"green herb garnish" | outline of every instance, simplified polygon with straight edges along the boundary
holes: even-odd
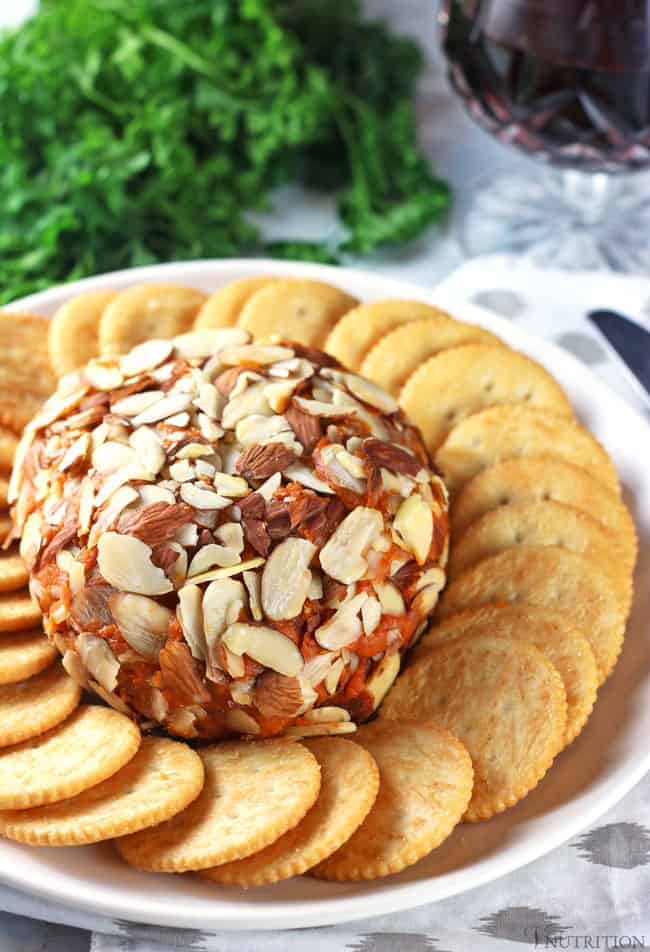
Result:
[[[0,303],[63,281],[99,272],[162,261],[259,253],[332,262],[340,251],[366,253],[380,246],[411,240],[443,215],[449,204],[449,189],[435,177],[416,144],[413,97],[421,62],[417,48],[382,25],[362,21],[356,2],[325,3],[313,0],[42,0],[40,12],[22,27],[0,38]],[[308,242],[275,242],[266,247],[245,212],[267,208],[270,189],[292,181],[335,192],[347,236],[339,249]]]

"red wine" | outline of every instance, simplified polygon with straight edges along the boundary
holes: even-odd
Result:
[[[650,167],[650,0],[445,0],[442,14],[444,47],[449,63],[450,79],[474,119],[499,140],[555,165],[595,172],[628,171]]]

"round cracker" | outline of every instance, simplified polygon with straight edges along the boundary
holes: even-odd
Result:
[[[207,298],[203,292],[186,286],[167,284],[144,284],[132,287],[118,294],[102,313],[99,330],[99,351],[102,356],[114,356],[128,352],[137,345],[153,338],[169,339],[190,331],[199,310]]]
[[[0,552],[0,592],[11,592],[24,587],[27,583],[29,579],[29,574],[25,564],[19,554],[16,546],[8,551]]]
[[[285,741],[242,742],[236,741],[208,747],[199,751],[205,770],[205,785],[200,795],[186,810],[162,824],[117,840],[116,845],[125,861],[136,868],[158,872],[178,872],[203,869],[242,858],[266,847],[300,822],[317,798],[320,785],[320,769],[314,756],[301,744]]]
[[[360,367],[360,373],[375,382],[388,392],[397,397],[406,381],[426,360],[447,349],[470,343],[483,343],[498,346],[504,344],[497,336],[479,326],[459,321],[440,312],[435,316],[401,325],[390,331],[378,341],[366,355]]]
[[[98,842],[141,830],[167,820],[181,811],[197,797],[202,789],[204,773],[201,759],[188,745],[163,738],[145,737],[135,755],[120,769],[107,779],[70,798],[36,809],[16,810],[0,812],[0,834],[16,841],[33,845],[61,846],[82,845]]]
[[[530,642],[540,649],[556,668],[564,684],[567,702],[567,721],[564,743],[568,744],[580,733],[592,711],[597,696],[598,673],[593,652],[585,638],[569,626],[560,613],[524,604],[489,604],[457,613],[438,623],[430,629],[415,650],[413,657],[417,657],[431,646],[453,638],[476,634],[488,634]]]
[[[360,727],[356,738],[370,753],[378,765],[380,776],[379,793],[372,809],[360,827],[340,849],[313,870],[313,875],[323,879],[345,881],[373,879],[395,873],[413,864],[445,840],[460,820],[470,799],[473,779],[472,765],[467,751],[457,739],[440,726],[429,723],[376,721]]]
[[[13,684],[36,675],[51,665],[58,656],[56,649],[49,643],[42,630],[34,630],[9,634],[0,635],[0,685]]]
[[[478,473],[499,461],[514,458],[548,454],[589,470],[597,481],[620,496],[620,486],[614,465],[603,447],[586,429],[576,422],[548,411],[515,405],[505,405],[486,409],[463,420],[452,430],[435,455],[436,466],[443,472],[448,489],[453,493]]]
[[[11,471],[16,450],[19,442],[18,438],[14,432],[6,427],[0,424],[0,469],[6,473]]]
[[[90,360],[99,355],[99,326],[101,317],[106,306],[117,296],[117,292],[109,290],[95,290],[76,295],[58,308],[50,322],[48,338],[48,348],[51,365],[57,377],[61,377],[83,366]]]
[[[563,745],[566,731],[566,697],[560,674],[538,648],[525,642],[479,634],[456,639],[431,647],[417,658],[396,683],[379,713],[389,728],[403,718],[433,719],[445,726],[465,744],[474,766],[474,788],[465,818],[471,821],[489,818],[514,805],[539,783]]]
[[[237,324],[255,337],[267,337],[274,334],[309,346],[320,347],[338,319],[358,303],[356,299],[334,286],[319,281],[286,279],[272,282],[252,295],[243,308]]]
[[[47,342],[49,322],[39,315],[10,312],[0,312],[0,353],[2,357],[2,372],[0,376],[0,423],[19,434],[40,408],[42,404],[56,389],[56,381],[50,366]]]
[[[532,456],[501,461],[478,474],[465,485],[454,502],[451,513],[452,534],[459,536],[464,529],[487,512],[501,505],[524,502],[553,501],[570,505],[588,513],[615,536],[628,571],[632,574],[637,554],[637,538],[633,520],[623,501],[593,478],[587,470],[550,456]]]
[[[53,803],[76,795],[113,775],[134,756],[140,744],[141,736],[139,729],[129,718],[111,708],[92,705],[81,705],[65,721],[46,733],[0,751],[0,810],[23,809]]]
[[[217,882],[249,888],[288,879],[303,873],[328,857],[346,842],[367,816],[376,799],[379,788],[379,771],[371,755],[356,743],[338,738],[322,738],[305,742],[308,748],[316,758],[321,768],[321,786],[318,799],[300,823],[269,846],[249,857],[206,870],[202,875]]]
[[[67,674],[59,663],[50,667],[43,672],[19,683],[0,686],[0,747],[16,744],[34,737],[49,730],[66,719],[78,705],[81,697],[81,689]]]
[[[40,623],[41,617],[40,609],[27,590],[0,594],[0,632],[11,632],[35,627]]]
[[[346,367],[352,370],[359,370],[367,354],[383,336],[404,323],[429,319],[435,320],[439,318],[454,320],[449,314],[437,308],[419,301],[405,300],[385,300],[362,304],[349,311],[336,325],[325,342],[325,350],[336,358]]]
[[[400,394],[399,404],[409,418],[421,431],[427,448],[433,453],[452,429],[462,420],[490,406],[510,404],[519,404],[546,409],[567,417],[572,417],[571,406],[562,388],[542,366],[525,355],[505,347],[482,344],[467,344],[447,350],[430,358],[411,375]]]
[[[196,318],[194,325],[194,330],[216,329],[236,325],[243,308],[248,301],[255,293],[278,279],[270,276],[250,276],[230,282],[210,295],[202,306]]]
[[[451,547],[447,573],[450,580],[480,561],[505,549],[521,545],[559,546],[582,555],[600,568],[613,584],[625,616],[629,611],[632,594],[632,582],[628,567],[625,563],[625,550],[617,544],[617,539],[588,514],[572,506],[551,501],[516,503],[502,506],[487,513],[465,530]]]
[[[603,682],[615,665],[623,643],[625,618],[612,583],[600,568],[580,555],[556,546],[525,546],[507,549],[478,563],[454,580],[445,591],[439,604],[439,615],[444,618],[463,609],[498,601],[524,603],[561,612],[570,624],[586,638],[594,654],[599,672],[599,681]]]

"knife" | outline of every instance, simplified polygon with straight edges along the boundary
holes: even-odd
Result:
[[[586,317],[593,323],[603,336],[623,365],[627,376],[648,407],[650,407],[650,332],[640,325],[627,317],[613,310],[602,309],[589,312]]]

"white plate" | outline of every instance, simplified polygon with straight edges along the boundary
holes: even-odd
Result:
[[[30,848],[0,840],[0,875],[7,883],[64,904],[127,920],[179,927],[208,929],[278,929],[324,925],[402,910],[453,895],[506,874],[546,853],[587,826],[622,797],[650,768],[650,653],[648,642],[650,615],[650,478],[647,472],[650,459],[650,426],[570,355],[487,312],[454,301],[453,310],[457,317],[480,323],[545,364],[567,390],[580,417],[607,447],[616,463],[639,529],[640,547],[636,599],[623,655],[612,677],[600,691],[597,707],[582,735],[559,757],[539,787],[515,808],[488,822],[459,826],[446,843],[416,865],[398,875],[368,883],[335,885],[304,877],[270,887],[244,892],[202,883],[198,878],[140,874],[119,861],[109,845],[71,849]],[[33,310],[49,316],[62,301],[84,289],[102,287],[120,288],[139,281],[181,281],[209,291],[238,276],[259,273],[311,276],[335,283],[363,299],[410,297],[444,305],[444,297],[435,292],[360,271],[278,262],[233,260],[156,266],[89,279],[29,297],[12,305],[17,310]]]

